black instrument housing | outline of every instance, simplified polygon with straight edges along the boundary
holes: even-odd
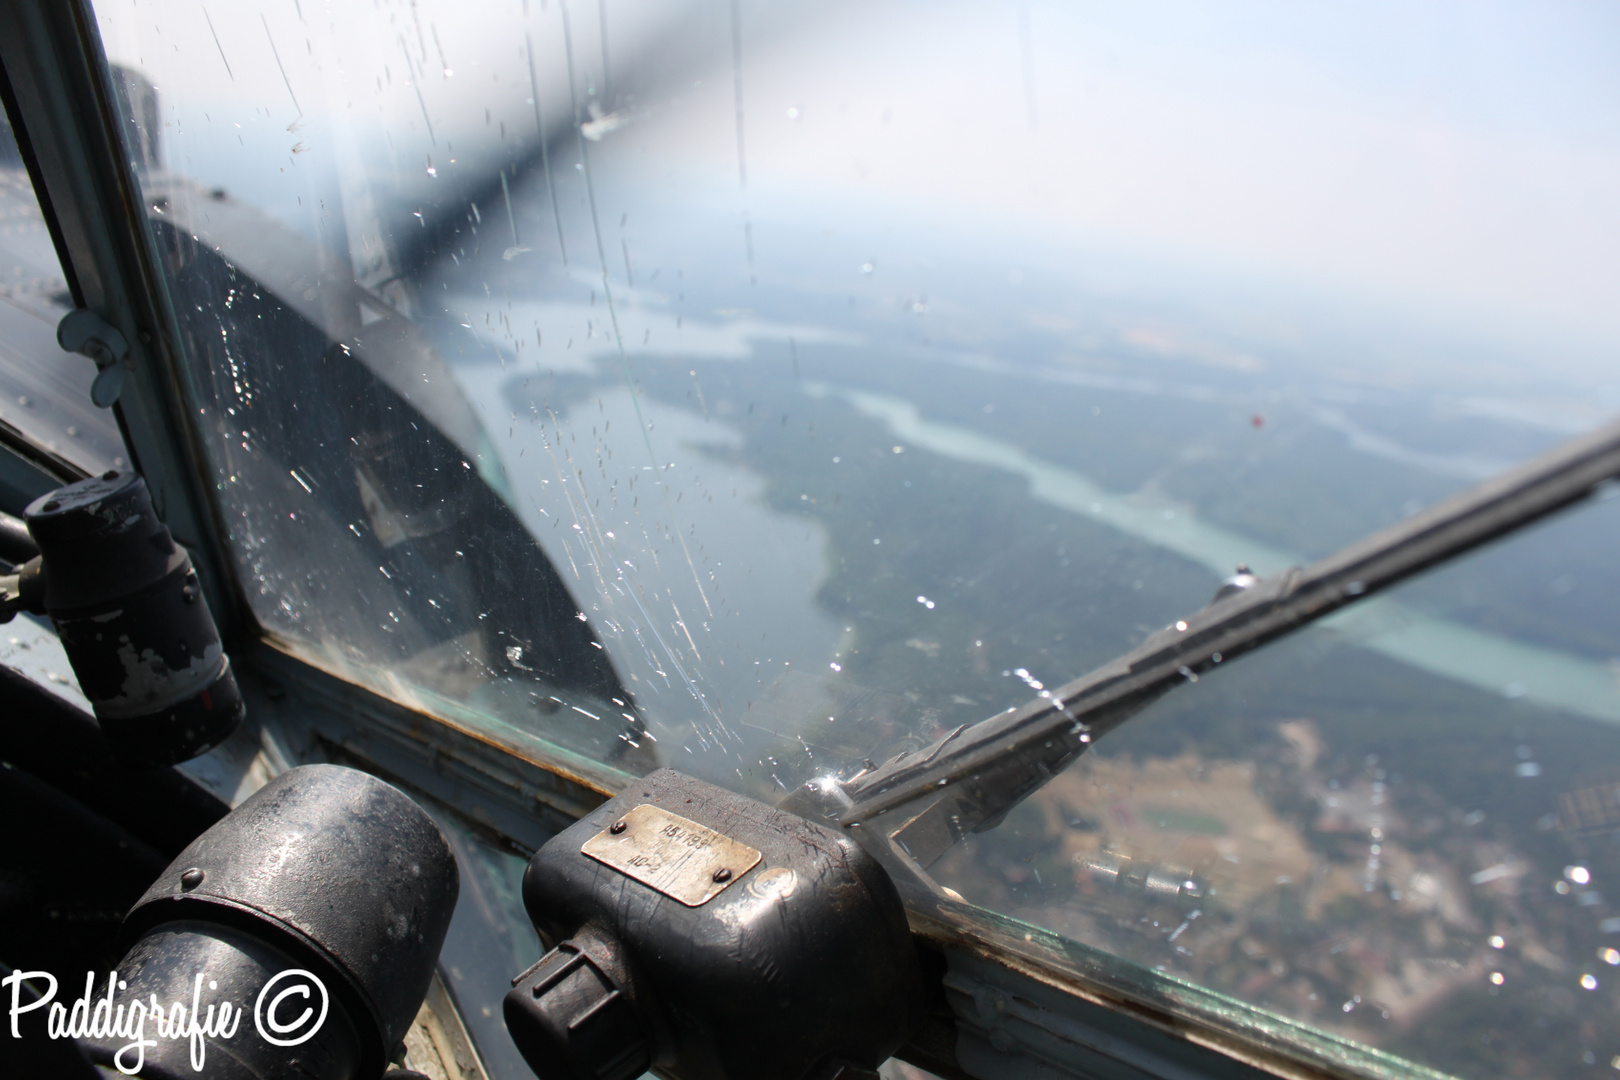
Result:
[[[561,943],[515,981],[504,1008],[508,1031],[541,1080],[627,1080],[652,1067],[685,1080],[801,1080],[867,1075],[892,1054],[923,1020],[919,1006],[926,998],[901,899],[883,868],[845,834],[667,769],[650,774],[543,846],[525,870],[524,903],[544,941]],[[759,860],[700,905],[689,905],[582,852],[582,847],[647,803],[759,851]]]

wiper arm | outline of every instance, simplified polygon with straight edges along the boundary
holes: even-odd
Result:
[[[924,869],[965,835],[992,828],[1016,805],[1073,762],[1093,742],[1178,685],[1433,566],[1467,552],[1585,498],[1620,475],[1620,422],[1572,441],[1303,569],[1295,568],[1237,589],[1224,588],[1212,604],[1148,638],[1142,645],[1082,677],[1023,706],[948,734],[929,747],[906,753],[844,782],[816,781],[791,801],[835,817],[871,847]]]

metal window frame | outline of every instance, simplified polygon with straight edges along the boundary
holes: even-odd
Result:
[[[197,396],[138,185],[90,0],[0,0],[0,89],[77,306],[91,308],[119,329],[131,344],[125,388],[115,411],[127,445],[172,533],[192,551],[226,641],[236,655],[254,721],[302,758],[354,760],[427,795],[518,849],[530,850],[614,793],[603,782],[386,699],[313,667],[265,636],[242,596],[198,429]],[[943,1077],[1000,1080],[1071,1077],[1122,1080],[1217,1078],[1442,1077],[1435,1072],[1043,931],[931,893],[914,893],[907,898],[914,938],[941,979],[929,1022],[898,1055]],[[75,478],[68,462],[31,460],[28,446],[0,443],[0,478],[21,490]]]
[[[113,408],[136,469],[144,475],[157,510],[177,540],[191,552],[227,644],[239,644],[257,635],[225,551],[226,531],[209,491],[212,486],[198,434],[189,420],[197,399],[180,352],[176,319],[146,219],[94,15],[87,0],[4,0],[0,7],[0,89],[75,305],[94,311],[121,332],[130,346],[123,395]]]

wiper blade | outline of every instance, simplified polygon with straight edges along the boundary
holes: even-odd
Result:
[[[993,827],[1016,805],[1073,762],[1087,746],[1178,685],[1410,577],[1584,499],[1620,475],[1620,422],[1572,441],[1303,569],[1297,567],[1237,590],[1149,637],[1142,645],[1082,677],[1023,706],[950,733],[931,746],[900,755],[837,786],[836,798],[825,780],[815,783],[815,803],[865,839],[922,868],[929,865],[965,835]]]

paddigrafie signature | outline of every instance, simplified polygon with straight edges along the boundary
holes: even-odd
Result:
[[[161,1040],[188,1041],[192,1070],[203,1071],[208,1040],[229,1040],[236,1036],[245,1009],[231,1000],[203,1002],[204,983],[211,994],[219,991],[219,983],[200,972],[195,975],[189,1003],[177,1001],[161,1004],[156,994],[126,1002],[118,998],[129,987],[116,971],[107,973],[104,993],[98,993],[95,972],[86,972],[83,993],[69,1005],[57,999],[60,983],[53,974],[43,971],[15,971],[0,979],[0,990],[9,989],[10,1037],[22,1039],[19,1021],[24,1014],[46,1008],[46,1038],[59,1039],[127,1040],[114,1054],[113,1065],[124,1075],[134,1075],[144,1067],[147,1051],[158,1046]],[[292,1047],[307,1041],[321,1029],[328,1013],[329,997],[321,979],[304,969],[286,969],[265,982],[254,1001],[253,1018],[258,1035],[275,1046]],[[36,988],[37,997],[30,1001],[23,1000],[24,983]]]

